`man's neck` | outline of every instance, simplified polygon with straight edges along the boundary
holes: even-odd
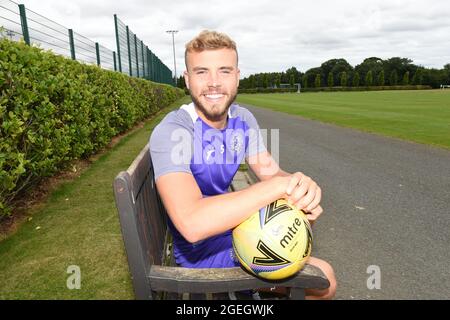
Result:
[[[219,130],[225,129],[227,125],[228,113],[228,111],[222,118],[222,119],[216,121],[212,121],[206,118],[204,114],[196,107],[195,106],[195,110],[198,116],[207,124],[211,127],[212,127]]]

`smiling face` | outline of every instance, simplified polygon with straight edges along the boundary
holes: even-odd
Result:
[[[186,57],[186,61],[187,71],[184,72],[185,81],[186,85],[190,92],[191,97],[199,113],[199,115],[213,123],[220,123],[226,121],[227,113],[230,106],[235,100],[239,83],[240,72],[237,66],[237,53],[234,49],[223,48],[219,49],[187,52]]]

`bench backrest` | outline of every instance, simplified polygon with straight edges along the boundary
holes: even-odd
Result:
[[[154,178],[154,174],[148,146],[147,144],[127,170],[119,173],[114,180],[114,190],[117,209],[118,207],[121,228],[136,297],[138,299],[153,299],[153,294],[148,282],[148,277],[151,265],[161,265],[164,258],[164,253],[165,243],[167,236],[167,214],[157,192]]]

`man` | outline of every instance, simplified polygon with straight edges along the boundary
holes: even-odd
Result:
[[[190,92],[192,103],[168,114],[154,130],[150,139],[150,149],[158,191],[170,218],[169,225],[173,235],[175,260],[179,265],[192,268],[209,268],[232,267],[240,265],[233,254],[231,230],[261,208],[278,199],[283,198],[308,213],[308,218],[313,223],[322,212],[320,204],[321,190],[311,178],[300,172],[291,174],[281,170],[264,145],[256,119],[248,110],[235,104],[240,75],[236,45],[227,35],[211,31],[203,31],[186,45],[185,57],[186,69],[184,76],[186,85]],[[245,189],[235,192],[227,191],[238,168],[244,157],[261,181]],[[335,295],[336,281],[332,267],[325,261],[311,257],[308,262],[320,268],[331,282],[327,290],[306,290],[306,298],[330,299]]]

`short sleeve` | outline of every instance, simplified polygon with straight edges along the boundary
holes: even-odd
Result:
[[[191,173],[190,164],[192,156],[192,134],[190,130],[173,122],[168,121],[166,122],[162,121],[153,131],[149,141],[149,148],[154,170],[155,179],[156,181],[159,177],[168,173],[177,172],[182,172]]]
[[[247,133],[249,139],[248,144],[246,150],[246,156],[247,158],[254,155],[267,151],[266,147],[264,142],[263,135],[259,126],[256,119],[250,111],[245,109],[245,120],[248,126]]]

